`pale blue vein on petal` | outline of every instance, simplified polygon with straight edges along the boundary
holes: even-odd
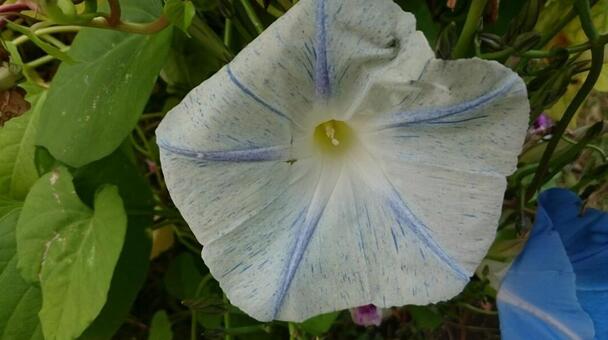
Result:
[[[230,65],[226,65],[226,68],[229,79],[246,95],[254,100],[267,109],[281,117],[295,124],[291,117],[284,113],[280,110],[268,103],[257,95],[237,78],[230,67]]]
[[[290,287],[294,277],[309,243],[324,211],[325,205],[321,205],[321,208],[317,211],[313,211],[311,218],[307,218],[310,214],[310,208],[315,197],[313,196],[308,206],[301,211],[292,226],[292,230],[297,230],[297,234],[294,245],[290,249],[287,257],[288,263],[281,275],[281,282],[276,295],[275,303],[273,307],[273,319],[276,319],[285,297]]]
[[[469,281],[471,274],[459,264],[448,254],[441,247],[433,238],[430,234],[426,225],[419,219],[415,215],[408,207],[394,187],[390,184],[393,190],[392,195],[389,200],[389,206],[395,215],[400,228],[406,227],[411,230],[419,241],[439,259],[449,267],[460,280]],[[391,231],[397,249],[397,243],[392,228]],[[405,232],[402,228],[402,233],[405,234]],[[421,251],[421,254],[424,258],[424,254]]]
[[[381,127],[381,129],[386,129],[400,127],[415,124],[439,124],[443,123],[446,124],[463,122],[473,119],[477,119],[477,117],[470,117],[455,121],[440,121],[443,119],[475,110],[480,108],[490,103],[496,99],[504,96],[508,94],[519,79],[517,75],[511,73],[498,87],[475,98],[446,107],[434,107],[398,112],[391,115],[394,117],[395,122],[389,123]]]
[[[272,161],[287,160],[289,153],[289,147],[283,146],[275,146],[236,150],[218,151],[199,151],[173,146],[163,141],[159,140],[157,144],[162,149],[182,157],[201,162],[205,161],[214,162],[253,162]]]
[[[486,118],[489,116],[487,115],[481,115],[481,116],[465,118],[456,120],[443,121],[439,121],[427,122],[427,124],[456,124],[460,123],[465,122],[476,120]]]
[[[315,53],[316,57],[315,70],[315,80],[314,78],[316,94],[321,98],[328,98],[331,94],[331,90],[327,52],[327,25],[326,0],[317,0],[315,17],[315,27],[316,31],[315,40]]]

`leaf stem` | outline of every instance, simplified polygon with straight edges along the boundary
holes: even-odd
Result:
[[[452,53],[452,58],[454,59],[463,58],[467,56],[470,50],[470,48],[473,42],[474,35],[476,31],[486,6],[487,0],[472,0],[465,22],[463,29],[459,37]]]
[[[608,154],[600,147],[596,145],[591,144],[587,144],[583,147],[598,153],[601,157],[603,162],[607,162],[608,160]],[[572,145],[576,145],[577,143],[576,141],[571,139],[566,136],[562,136],[562,139],[568,143]]]
[[[120,20],[114,24],[110,23],[110,18],[102,17],[98,17],[94,18],[83,26],[96,28],[117,30],[130,33],[143,34],[152,34],[157,33],[169,26],[169,22],[165,16],[161,15],[156,20],[146,23],[138,23],[128,22]]]
[[[262,33],[264,31],[264,27],[256,12],[251,3],[249,0],[240,0],[241,3],[244,8],[247,15],[255,28],[258,35]]]
[[[110,14],[108,18],[107,19],[108,24],[111,26],[115,26],[119,24],[121,20],[121,9],[120,5],[119,0],[108,0],[108,2],[110,10]]]
[[[593,23],[591,15],[591,8],[589,0],[576,0],[574,3],[574,8],[578,14],[582,29],[588,38],[592,43],[596,43],[599,40],[600,36],[598,32]]]
[[[69,25],[65,26],[56,26],[46,27],[31,31],[34,35],[39,36],[53,34],[58,33],[77,32],[81,30],[81,26]],[[30,40],[30,38],[24,35],[22,35],[12,40],[12,44],[18,45],[22,44]]]
[[[569,54],[575,54],[587,50],[591,48],[591,42],[587,42],[585,43],[565,48],[559,48],[548,50],[530,50],[520,53],[513,47],[508,47],[502,50],[488,53],[482,53],[477,56],[484,59],[497,60],[505,58],[509,56],[514,55],[526,58],[547,58],[554,57],[558,55],[565,50]]]
[[[230,61],[234,56],[232,52],[229,49],[213,30],[207,24],[207,23],[197,16],[195,16],[192,21],[192,23],[188,31],[192,36],[203,44],[207,46],[215,55],[223,61],[226,62]]]
[[[229,307],[224,314],[224,326],[225,330],[231,329],[230,328],[230,314]],[[225,340],[232,340],[232,336],[230,334],[226,333],[224,337]],[[228,300],[225,294],[223,296],[223,301],[224,303],[228,303]]]
[[[23,3],[15,3],[13,4],[4,4],[0,5],[0,13],[20,12],[21,11],[31,9],[27,4]]]
[[[293,322],[289,322],[288,325],[289,335],[289,339],[292,340],[296,340],[297,338],[297,330],[295,325]]]
[[[230,48],[232,44],[232,39],[234,28],[232,19],[230,17],[226,17],[225,22],[224,35],[223,37],[224,45]],[[232,7],[233,0],[227,0],[231,7]]]

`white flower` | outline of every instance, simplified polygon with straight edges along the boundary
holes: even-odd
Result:
[[[451,298],[462,290],[493,239],[508,175],[512,172],[526,132],[529,107],[523,80],[501,64],[475,59],[451,61],[436,60],[422,33],[415,30],[415,19],[389,0],[302,0],[238,55],[231,63],[191,92],[184,101],[167,115],[157,131],[164,173],[171,196],[202,245],[202,257],[232,303],[260,321],[274,319],[300,321],[317,314],[369,304],[381,307],[409,304],[425,304]]]

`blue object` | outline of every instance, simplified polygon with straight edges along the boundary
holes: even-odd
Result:
[[[608,339],[608,214],[594,209],[586,209],[581,216],[581,201],[576,194],[564,189],[550,189],[540,195],[536,221],[526,247],[514,262],[501,285],[497,298],[502,335],[504,339]]]

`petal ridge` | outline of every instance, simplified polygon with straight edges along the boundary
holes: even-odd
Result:
[[[490,103],[495,99],[507,94],[516,84],[520,79],[515,73],[511,73],[505,81],[499,86],[479,96],[454,105],[436,108],[420,109],[409,111],[396,112],[391,115],[392,120],[383,124],[379,127],[380,130],[400,127],[408,125],[425,123],[430,124],[443,124],[464,122],[475,119],[484,118],[482,117],[468,117],[461,120],[450,122],[442,121],[442,119],[478,109]]]
[[[327,25],[326,0],[317,0],[315,11],[315,28],[316,32],[315,39],[315,51],[316,61],[314,66],[315,74],[314,81],[316,94],[320,97],[325,99],[331,95],[331,86],[329,76],[329,69],[327,55]]]
[[[559,331],[565,335],[570,339],[584,339],[565,324],[551,315],[518,297],[507,289],[504,288],[499,291],[499,298],[501,303],[505,303],[527,312],[541,320],[555,327]]]
[[[428,228],[409,208],[388,178],[387,179],[392,189],[393,198],[389,200],[391,209],[395,214],[400,228],[403,228],[403,222],[429,250],[455,273],[457,277],[466,282],[469,281],[471,274],[453,259],[434,239],[428,232]]]
[[[291,247],[288,262],[281,276],[282,282],[280,283],[272,315],[276,319],[292,281],[299,266],[309,243],[324,212],[325,208],[335,189],[339,179],[342,174],[342,167],[334,176],[330,176],[329,181],[326,178],[320,177],[317,183],[314,193],[305,209],[300,212],[300,214],[294,223],[299,230],[298,234],[295,239],[295,244]],[[324,184],[331,185],[331,189],[328,195],[323,195],[322,191],[324,188],[323,182],[329,182]],[[320,202],[314,206],[313,204],[318,201]]]
[[[233,72],[229,64],[225,66],[228,76],[232,83],[236,86],[245,94],[257,102],[261,105],[277,115],[282,118],[287,120],[293,124],[293,125],[302,128],[299,124],[286,114],[280,110],[276,108],[257,95],[249,88],[239,80]]]
[[[197,161],[226,162],[250,162],[273,161],[285,160],[289,158],[290,151],[291,147],[286,145],[279,146],[261,147],[248,149],[217,151],[196,151],[171,145],[161,140],[160,139],[157,143],[160,148],[164,150],[183,157]]]

